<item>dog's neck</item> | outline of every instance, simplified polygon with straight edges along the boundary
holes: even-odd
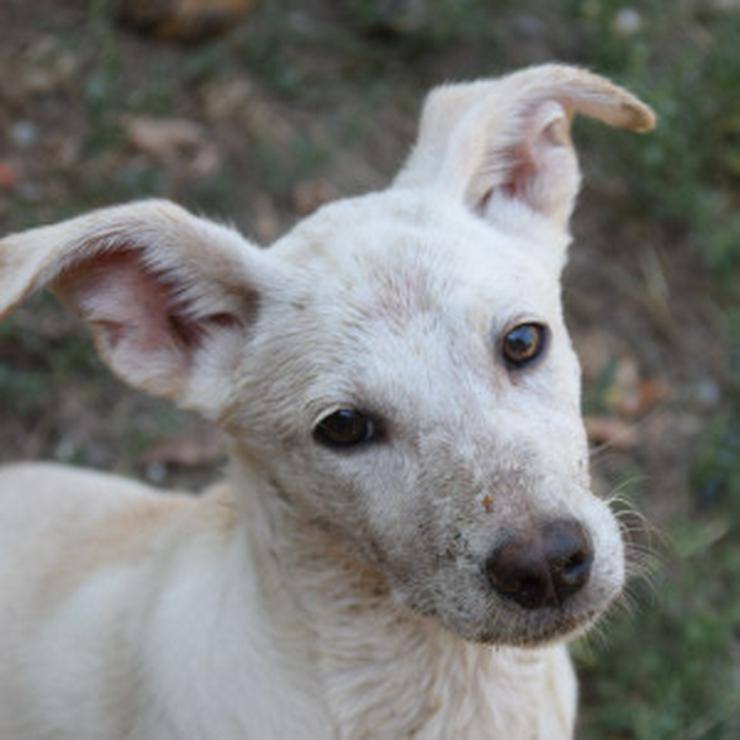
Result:
[[[381,571],[357,560],[337,536],[294,510],[278,492],[269,488],[244,459],[236,461],[232,477],[237,512],[235,526],[250,531],[244,542],[254,566],[262,598],[275,621],[290,620],[292,629],[299,625],[313,675],[339,737],[470,737],[537,736],[537,717],[534,712],[553,651],[498,648],[467,643],[431,619],[420,617],[394,602]]]

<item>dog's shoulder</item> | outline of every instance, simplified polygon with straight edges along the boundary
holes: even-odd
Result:
[[[50,462],[24,462],[0,467],[0,505],[3,511],[3,525],[12,528],[16,518],[30,516],[37,524],[54,527],[70,516],[82,526],[85,520],[95,520],[110,513],[129,508],[141,508],[162,510],[175,508],[187,501],[186,497],[161,491],[137,481],[117,475]]]
[[[193,506],[191,498],[184,495],[160,492],[151,487],[119,476],[52,463],[22,463],[0,467],[0,504],[3,514],[0,520],[0,562],[9,568],[3,580],[14,579],[13,561],[29,563],[34,570],[54,572],[55,593],[64,578],[59,578],[64,572],[77,578],[114,560],[124,560],[134,556],[157,529],[167,529],[168,522]],[[34,557],[27,559],[32,548]]]

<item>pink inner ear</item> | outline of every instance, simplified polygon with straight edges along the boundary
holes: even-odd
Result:
[[[570,214],[579,184],[579,172],[568,129],[568,115],[562,106],[554,101],[546,101],[533,110],[524,124],[521,138],[510,150],[508,158],[510,164],[500,188],[510,198],[520,200],[534,210],[552,219],[565,223]],[[481,211],[485,212],[491,194],[489,191],[481,204]]]
[[[57,282],[58,290],[76,306],[84,316],[102,330],[108,348],[113,351],[125,340],[129,350],[145,353],[177,350],[181,352],[193,349],[202,333],[195,321],[187,318],[181,306],[176,303],[176,285],[146,269],[138,252],[133,249],[123,249],[92,256],[77,263],[63,272]]]
[[[515,147],[512,153],[512,165],[505,186],[510,195],[523,195],[533,180],[539,176],[547,176],[552,152],[569,145],[566,114],[561,105],[551,101],[547,101],[534,110],[526,122],[522,138]]]

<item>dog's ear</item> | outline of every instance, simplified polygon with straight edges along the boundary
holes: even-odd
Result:
[[[146,201],[97,211],[67,221],[10,236],[0,241],[0,316],[32,292],[48,286],[66,302],[70,303],[90,325],[100,354],[117,374],[133,385],[211,416],[218,414],[229,388],[228,380],[258,314],[264,292],[274,281],[276,268],[265,253],[249,244],[234,231],[198,217],[167,201]]]
[[[442,86],[431,91],[424,104],[417,143],[395,183],[399,187],[435,187],[464,202],[471,210],[492,221],[497,219],[497,210],[506,202],[515,202],[543,216],[559,227],[565,227],[572,211],[580,180],[579,168],[569,133],[571,117],[576,113],[582,113],[611,125],[639,131],[648,131],[656,124],[653,111],[628,92],[599,76],[578,68],[560,65],[544,65],[526,69],[498,79]]]

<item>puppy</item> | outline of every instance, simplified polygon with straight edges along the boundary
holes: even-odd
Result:
[[[230,229],[197,217],[166,201],[149,201],[114,207],[9,237],[0,242],[0,313],[10,310],[32,292],[49,286],[89,324],[102,358],[126,382],[200,413],[224,429],[232,446],[229,478],[199,497],[160,492],[112,475],[38,463],[5,467],[0,476],[0,738],[31,740],[306,738],[569,738],[573,733],[577,690],[564,641],[589,627],[620,593],[624,578],[623,546],[614,516],[590,490],[587,443],[579,411],[580,372],[563,320],[559,288],[580,174],[568,127],[575,112],[639,132],[654,126],[653,112],[626,91],[585,70],[547,64],[495,79],[438,87],[426,98],[415,148],[388,190],[325,205],[265,251]]]

